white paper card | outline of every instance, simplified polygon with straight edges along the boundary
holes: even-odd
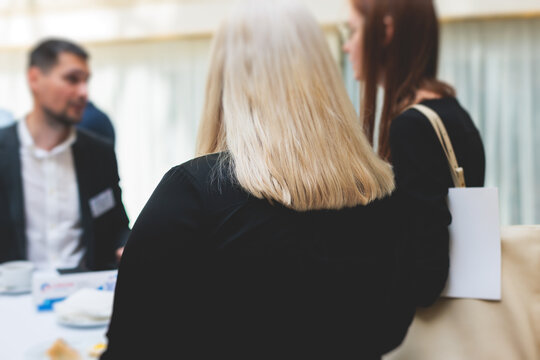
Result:
[[[91,211],[93,217],[96,218],[107,212],[115,206],[115,201],[113,192],[111,188],[109,188],[102,192],[91,199],[90,199],[89,203]]]
[[[80,289],[85,288],[90,288],[109,291],[114,291],[116,285],[117,275],[117,270],[108,270],[104,271],[95,271],[61,275],[56,271],[36,271],[33,276],[32,281],[32,296],[36,306],[39,311],[50,311],[54,309],[54,304],[63,300]]]
[[[456,298],[471,298],[493,300],[501,300],[501,248],[499,214],[498,188],[482,187],[480,188],[449,188],[448,204],[452,217],[452,222],[449,228],[450,238],[450,265],[448,282],[441,296]]]

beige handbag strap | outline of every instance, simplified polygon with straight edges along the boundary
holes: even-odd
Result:
[[[454,152],[452,144],[442,121],[438,114],[430,108],[424,105],[417,104],[410,107],[417,110],[427,117],[434,129],[441,144],[447,158],[455,188],[456,187],[466,187],[463,168],[459,166]]]

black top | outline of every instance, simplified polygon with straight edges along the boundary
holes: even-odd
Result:
[[[115,252],[118,248],[124,245],[129,234],[129,221],[123,205],[115,152],[112,145],[83,129],[77,129],[77,138],[71,149],[73,156],[79,196],[79,200],[83,233],[80,240],[86,251],[82,268],[86,270],[102,270],[116,268],[117,264]],[[27,259],[26,221],[24,207],[24,193],[21,168],[19,138],[17,132],[17,123],[6,128],[0,129],[0,263],[7,261]],[[105,212],[92,215],[89,201],[106,191],[112,191],[114,202],[113,206]]]
[[[444,287],[448,273],[448,226],[452,220],[446,202],[449,187],[454,186],[445,154],[433,128],[428,119],[416,109],[409,109],[393,120],[390,130],[390,143],[397,188],[411,208],[409,223],[411,227],[413,246],[411,250],[417,266],[415,279],[416,284],[417,304],[423,306],[432,305]],[[467,187],[479,187],[484,185],[485,159],[482,141],[478,131],[467,112],[463,109],[456,99],[448,98],[428,100],[421,102],[439,114],[445,126],[453,146],[459,166],[463,167]]]
[[[108,332],[108,349],[101,359],[125,359],[178,358],[189,353],[189,358],[212,358],[211,353],[218,353],[220,358],[305,358],[311,357],[372,359],[400,344],[410,323],[414,309],[407,297],[406,284],[399,277],[401,270],[396,248],[406,237],[400,217],[400,202],[393,196],[362,206],[335,211],[330,210],[299,212],[248,195],[229,179],[219,176],[216,170],[217,154],[192,160],[174,168],[165,175],[138,218],[129,239],[120,265],[112,318]]]

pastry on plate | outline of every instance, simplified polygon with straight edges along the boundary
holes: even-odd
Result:
[[[83,360],[79,353],[75,349],[70,346],[62,339],[57,339],[53,344],[47,351],[47,354],[50,360]]]

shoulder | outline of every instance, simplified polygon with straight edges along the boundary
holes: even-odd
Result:
[[[420,139],[433,132],[432,126],[427,118],[417,110],[413,108],[409,108],[392,120],[390,127],[390,142],[392,143],[399,139]]]
[[[0,127],[0,144],[8,143],[9,141],[14,139],[17,135],[17,122],[6,127]]]
[[[95,133],[84,128],[77,128],[77,141],[88,145],[103,149],[112,150],[114,149],[114,146],[108,141],[95,134]]]
[[[223,165],[226,160],[226,157],[225,153],[215,153],[206,155],[194,158],[176,167],[184,170],[193,176],[197,178],[204,177],[210,173],[214,171]]]
[[[163,181],[168,182],[191,182],[198,186],[207,186],[217,179],[221,174],[225,174],[226,168],[224,168],[227,160],[224,153],[216,153],[194,158],[170,169],[164,176]]]
[[[420,103],[426,106],[434,111],[438,114],[445,126],[451,138],[455,138],[471,132],[478,132],[467,111],[463,108],[457,99],[453,97],[444,97],[446,98],[424,100]],[[391,124],[390,129],[390,141],[395,143],[401,141],[405,138],[412,139],[423,139],[427,136],[436,137],[432,125],[426,117],[419,111],[413,108],[409,108],[394,119]]]
[[[203,180],[210,176],[212,172],[216,171],[222,165],[223,153],[215,153],[194,158],[172,168],[169,172],[173,174],[178,173],[184,173],[198,180]]]
[[[408,131],[412,128],[422,128],[431,126],[428,119],[424,116],[421,112],[414,108],[408,108],[400,114],[393,119],[391,123],[391,130],[396,131]]]
[[[199,194],[207,203],[211,204],[214,210],[229,206],[230,204],[244,202],[250,197],[248,193],[244,191],[237,181],[229,166],[231,161],[226,152],[222,152],[203,156],[192,159],[180,165],[174,167],[167,172],[160,183],[160,187],[174,189],[188,189],[190,192]]]
[[[92,132],[92,131],[77,128],[77,139],[73,147],[77,152],[79,154],[83,153],[91,159],[98,159],[101,161],[105,160],[104,164],[109,164],[116,163],[116,152],[113,144]]]
[[[13,123],[7,126],[0,126],[0,134],[3,134],[8,133],[14,131],[15,131],[17,125],[15,124],[17,123]]]
[[[230,182],[227,178],[227,186],[218,176],[222,162],[220,158],[220,154],[213,154],[195,158],[174,167],[167,171],[157,186],[152,196],[152,204],[165,203],[169,204],[173,203],[172,208],[178,209],[179,206],[183,208],[212,209],[221,208],[222,203],[231,204],[231,197],[234,192]]]
[[[445,98],[426,100],[421,103],[436,112],[442,120],[450,135],[457,135],[472,132],[477,132],[477,129],[470,115],[467,111],[461,104],[457,98],[453,97],[445,97]]]

